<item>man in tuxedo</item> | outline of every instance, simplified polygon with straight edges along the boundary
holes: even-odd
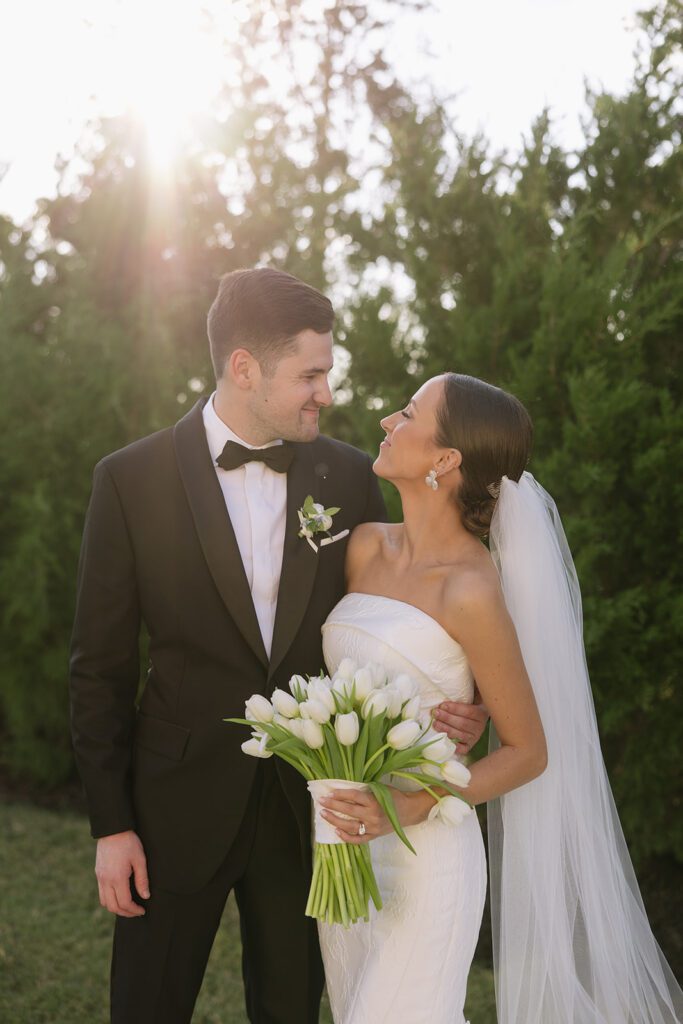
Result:
[[[290,275],[270,269],[236,271],[223,277],[207,321],[217,387],[178,423],[104,458],[96,467],[82,545],[71,662],[72,735],[97,845],[96,870],[101,904],[116,915],[111,984],[112,1024],[188,1024],[227,896],[233,889],[240,913],[247,1012],[252,1024],[312,1024],[317,1020],[323,977],[314,922],[303,915],[310,876],[310,804],[304,781],[280,759],[256,760],[240,752],[245,733],[222,719],[243,714],[245,700],[256,691],[268,695],[295,673],[316,674],[322,669],[321,625],[344,592],[345,538],[315,551],[299,535],[298,511],[308,494],[325,506],[340,506],[333,532],[350,531],[362,521],[385,520],[385,509],[368,455],[318,433],[319,410],[330,404],[333,310],[327,297]],[[140,628],[149,634],[149,671],[138,697]]]

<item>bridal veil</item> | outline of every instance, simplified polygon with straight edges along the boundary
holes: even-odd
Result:
[[[497,1011],[500,1024],[674,1024],[683,1022],[683,997],[650,929],[604,767],[583,644],[581,596],[575,568],[554,501],[527,471],[517,484],[504,477],[491,526],[490,545],[544,726],[548,750],[548,767],[541,777],[489,804],[489,852]],[[492,745],[498,744],[492,725]]]

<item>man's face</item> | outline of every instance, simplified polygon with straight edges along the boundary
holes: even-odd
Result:
[[[251,396],[250,412],[261,433],[271,439],[281,438],[288,441],[307,442],[315,440],[319,433],[319,411],[333,402],[327,378],[333,366],[333,342],[332,333],[318,334],[312,330],[305,330],[297,336],[296,347],[278,362],[270,376],[262,375]]]

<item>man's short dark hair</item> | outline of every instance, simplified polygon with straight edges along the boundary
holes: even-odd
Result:
[[[212,360],[217,381],[221,378],[230,355],[237,349],[244,348],[256,358],[264,373],[271,374],[281,358],[294,347],[296,335],[308,329],[320,334],[330,332],[334,321],[334,311],[329,299],[317,290],[285,272],[267,268],[235,270],[221,277],[217,295],[209,311],[207,324]]]

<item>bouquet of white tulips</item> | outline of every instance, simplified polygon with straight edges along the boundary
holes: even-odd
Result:
[[[334,789],[358,787],[371,790],[400,839],[415,853],[399,821],[387,779],[404,779],[428,791],[437,802],[429,817],[438,815],[448,824],[455,824],[472,809],[454,787],[465,788],[469,781],[469,770],[454,758],[455,746],[447,736],[432,729],[431,716],[421,709],[417,683],[405,674],[389,680],[381,667],[373,664],[362,667],[345,658],[332,678],[292,676],[288,691],[275,689],[270,700],[257,693],[246,702],[246,718],[225,720],[252,727],[252,737],[241,745],[245,754],[265,758],[277,755],[294,767],[306,778],[315,803],[314,867],[306,914],[329,923],[340,923],[347,927],[359,919],[367,920],[370,898],[379,911],[382,905],[372,866],[369,846],[344,843],[320,814],[315,798],[327,795]],[[435,785],[454,795],[443,796],[435,791]]]

